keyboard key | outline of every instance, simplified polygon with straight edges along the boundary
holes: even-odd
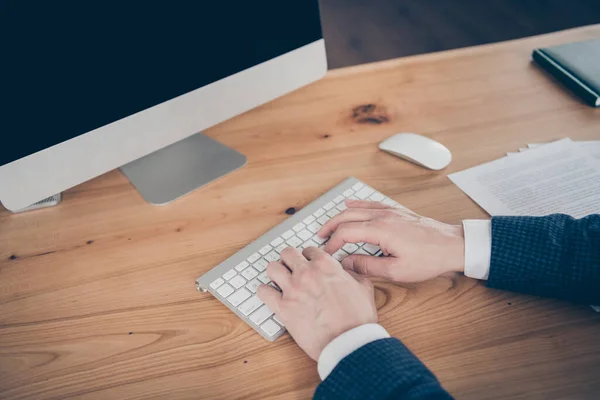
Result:
[[[226,284],[224,284],[218,288],[217,292],[221,297],[225,298],[234,292],[234,290],[230,285]]]
[[[346,208],[347,210],[347,207],[345,203],[346,202],[343,202],[339,204],[336,207],[336,209],[340,211],[340,212],[345,210]]]
[[[302,248],[314,247],[318,247],[319,245],[315,242],[312,240],[307,240],[302,246]]]
[[[363,184],[359,182],[355,184],[352,187],[353,190],[356,191],[360,190],[364,185],[365,184]]]
[[[261,329],[269,336],[273,336],[282,329],[281,328],[281,327],[271,320],[267,320],[264,324],[261,325]]]
[[[284,242],[284,239],[280,237],[279,237],[275,239],[270,243],[272,247],[276,247],[280,245],[280,244]]]
[[[244,269],[249,266],[249,263],[247,261],[243,261],[234,268],[239,272],[243,270]]]
[[[293,230],[296,232],[298,232],[305,228],[305,225],[303,223],[299,223],[297,224],[293,227]]]
[[[316,216],[314,217],[318,218],[325,214],[326,212],[323,208],[319,208],[314,214],[313,212],[313,216]]]
[[[306,225],[313,223],[316,219],[317,218],[311,215],[307,217],[303,220],[303,223]]]
[[[387,198],[383,200],[382,203],[390,206],[394,207],[396,206],[396,202],[394,200]]]
[[[380,202],[381,201],[385,198],[384,197],[381,193],[377,192],[374,192],[369,198],[369,200]]]
[[[347,189],[347,190],[343,192],[343,196],[345,196],[347,198],[353,195],[354,193],[355,192],[351,189]]]
[[[335,217],[336,215],[340,214],[340,211],[334,208],[334,209],[331,210],[327,212],[327,216],[331,218]]]
[[[327,241],[327,238],[323,238],[317,235],[316,235],[311,239],[314,241],[318,244],[322,244]]]
[[[212,289],[216,289],[222,285],[225,281],[221,278],[218,278],[210,284],[210,286]]]
[[[313,236],[313,233],[305,229],[304,229],[297,233],[297,235],[298,237],[304,241],[305,241],[309,239]]]
[[[313,222],[312,224],[308,225],[307,229],[313,233],[315,233],[315,234],[321,229],[321,225],[317,222]]]
[[[260,254],[256,253],[255,253],[248,257],[247,261],[250,263],[254,263],[256,261],[261,258]]]
[[[267,268],[268,262],[264,259],[259,259],[255,264],[254,262],[253,267],[259,271],[263,271]]]
[[[253,280],[249,282],[246,286],[246,288],[251,292],[256,294],[257,288],[261,283],[258,279],[253,279]]]
[[[266,255],[265,258],[268,262],[272,262],[277,261],[280,259],[279,253],[276,252],[278,251],[272,251]]]
[[[349,196],[349,200],[360,200],[355,196],[354,195],[350,197]]]
[[[248,267],[247,269],[242,272],[242,274],[247,280],[251,280],[257,276],[258,275],[258,271],[255,269],[251,267]]]
[[[298,248],[296,247],[300,246],[303,242],[304,241],[298,238],[299,237],[294,236],[287,241],[287,245],[288,243],[290,247]]]
[[[330,218],[326,215],[323,216],[317,219],[317,222],[322,225],[325,225],[326,222],[329,221]]]
[[[266,270],[265,272],[260,273],[257,278],[258,279],[264,284],[268,284],[271,281],[267,274]]]
[[[287,231],[282,234],[283,239],[287,240],[288,239],[293,236],[294,236],[294,231],[290,230]]]
[[[364,187],[355,194],[355,196],[362,200],[366,199],[375,191],[369,187]]]
[[[335,203],[334,203],[330,201],[330,202],[327,203],[322,207],[326,210],[330,210],[334,208],[335,207]]]
[[[267,245],[265,246],[258,251],[263,255],[266,255],[268,253],[273,249],[270,245]]]
[[[244,288],[242,288],[227,298],[228,302],[230,302],[235,308],[251,296],[250,292]]]
[[[365,244],[364,244],[362,248],[366,251],[372,255],[374,255],[381,249],[377,246],[372,244],[367,243]]]
[[[366,251],[361,248],[359,248],[354,254],[362,255],[366,255],[370,256],[372,255],[366,252]]]
[[[339,250],[333,254],[332,255],[336,260],[341,261],[349,255],[345,251],[341,249]]]
[[[334,203],[339,203],[345,201],[344,196],[340,195],[336,196],[333,200]]]
[[[355,251],[359,249],[359,247],[355,244],[351,243],[347,243],[341,248],[345,251],[350,254],[354,253]]]
[[[273,315],[272,319],[277,322],[277,323],[283,327],[284,327],[284,325],[279,319],[276,315]]]
[[[223,277],[225,280],[229,280],[235,276],[236,275],[236,271],[234,269],[227,271],[223,276]]]
[[[231,279],[229,283],[236,289],[238,289],[246,284],[246,280],[239,275],[236,275],[235,277]]]
[[[252,296],[245,302],[240,306],[238,308],[239,311],[246,316],[247,316],[254,311],[259,307],[264,304],[260,299],[258,296]]]
[[[282,244],[278,246],[277,246],[276,250],[279,254],[280,253],[286,248],[290,246],[286,243],[284,243]]]
[[[265,305],[261,307],[250,316],[250,319],[254,324],[259,325],[261,324],[273,314],[273,312]]]

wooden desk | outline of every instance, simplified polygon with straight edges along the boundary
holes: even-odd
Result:
[[[20,215],[0,212],[0,399],[45,398],[130,399],[179,398],[309,399],[319,381],[315,363],[302,353],[287,335],[270,345],[211,296],[195,292],[194,279],[284,219],[287,207],[301,207],[351,174],[363,180],[417,212],[454,224],[465,218],[483,218],[487,215],[446,178],[447,174],[498,158],[525,145],[569,136],[574,139],[600,139],[600,111],[584,106],[529,63],[531,48],[600,36],[600,25],[525,40],[390,61],[333,71],[323,80],[209,130],[208,134],[248,155],[247,167],[164,208],[147,205],[117,170],[66,192],[61,207]],[[445,387],[459,399],[506,399],[598,398],[600,391],[600,316],[587,307],[492,290],[474,280],[459,277],[437,279],[413,286],[377,282],[377,301],[383,326],[402,340],[436,373]],[[421,132],[450,147],[455,161],[443,172],[430,172],[377,151],[377,142],[398,131]]]

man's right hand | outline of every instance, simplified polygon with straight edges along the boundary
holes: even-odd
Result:
[[[347,209],[327,222],[318,233],[321,237],[331,237],[323,250],[332,255],[345,244],[364,242],[378,245],[386,257],[378,257],[363,255],[350,255],[341,262],[344,267],[362,275],[385,278],[398,282],[418,282],[433,278],[447,272],[464,272],[464,233],[461,225],[450,225],[420,216],[405,208],[395,208],[377,202],[363,201],[347,201]]]

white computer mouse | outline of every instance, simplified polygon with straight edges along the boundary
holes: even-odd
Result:
[[[412,133],[399,133],[390,137],[379,144],[379,148],[384,151],[396,156],[412,162],[418,165],[434,170],[440,170],[449,165],[452,159],[451,152],[443,145],[427,137]]]

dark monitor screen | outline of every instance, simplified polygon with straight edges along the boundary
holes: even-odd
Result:
[[[317,0],[197,1],[34,1],[11,0],[0,2],[0,89],[0,130],[4,142],[0,149],[0,165],[6,164],[186,93],[322,38]]]

